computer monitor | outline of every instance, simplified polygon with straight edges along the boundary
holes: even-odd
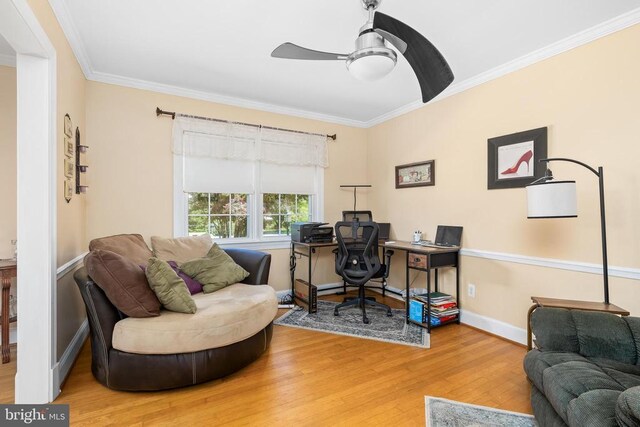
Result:
[[[379,227],[379,234],[378,236],[379,240],[388,240],[390,237],[390,223],[377,223]]]
[[[463,227],[459,226],[448,226],[438,225],[436,234],[435,243],[437,244],[453,246],[460,246]]]
[[[343,221],[350,222],[369,222],[373,221],[372,216],[372,211],[342,211]]]

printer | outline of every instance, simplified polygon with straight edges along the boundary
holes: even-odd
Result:
[[[291,239],[293,242],[312,243],[329,243],[333,241],[333,228],[329,226],[325,226],[329,223],[311,222],[296,222],[291,225]]]

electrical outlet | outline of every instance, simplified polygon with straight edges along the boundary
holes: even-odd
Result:
[[[476,286],[473,284],[469,283],[468,286],[468,296],[472,298],[475,298],[476,294]]]

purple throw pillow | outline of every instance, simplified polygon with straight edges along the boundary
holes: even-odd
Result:
[[[175,261],[168,261],[168,263],[181,279],[183,279],[187,286],[191,295],[197,294],[203,291],[203,287],[201,283],[190,277],[180,270]]]

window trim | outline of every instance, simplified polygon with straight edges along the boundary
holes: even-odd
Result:
[[[249,228],[249,237],[221,239],[213,239],[222,247],[234,247],[260,250],[290,248],[290,236],[262,236],[262,193],[256,190],[253,194],[249,194],[250,215]],[[183,190],[184,168],[182,155],[173,154],[173,237],[183,237],[188,236],[188,199]],[[315,165],[316,171],[315,194],[311,194],[311,208],[313,221],[323,222],[324,218],[324,168]],[[255,188],[259,188],[258,182]],[[257,180],[259,175],[255,174]],[[255,166],[259,168],[259,164]]]

